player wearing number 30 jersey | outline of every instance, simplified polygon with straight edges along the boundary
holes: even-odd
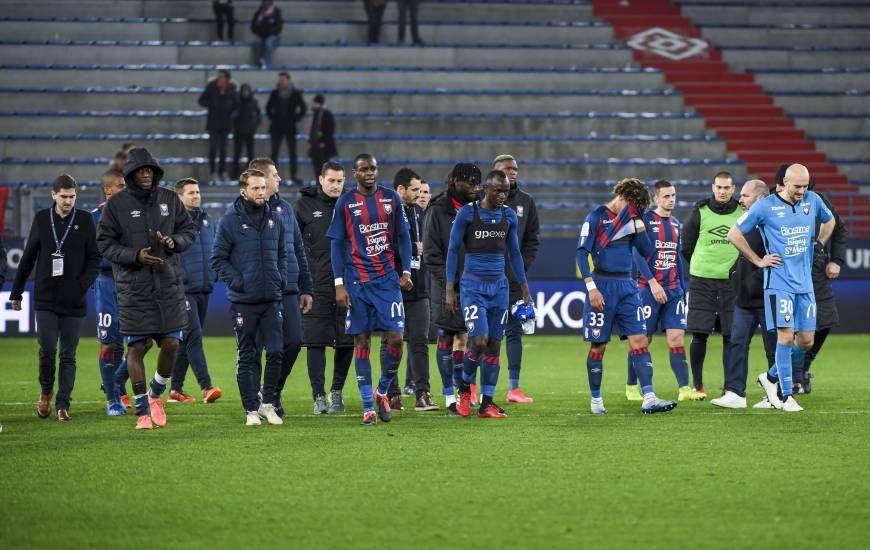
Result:
[[[787,169],[783,182],[785,188],[780,192],[755,202],[729,232],[728,238],[743,255],[758,267],[764,269],[765,307],[766,325],[777,329],[777,343],[774,367],[759,376],[758,381],[774,408],[792,412],[803,410],[792,397],[792,357],[799,359],[812,347],[816,325],[816,307],[811,274],[815,240],[824,245],[831,235],[836,221],[819,196],[808,190],[810,177],[807,168],[795,163]],[[762,259],[753,251],[743,235],[757,226],[760,230],[767,254]],[[821,222],[818,238],[814,236],[816,220]]]
[[[620,181],[614,189],[614,199],[589,213],[583,225],[578,245],[577,264],[585,281],[588,292],[584,315],[584,339],[592,344],[586,362],[591,395],[591,410],[594,415],[606,413],[600,389],[602,376],[603,355],[615,324],[620,336],[627,336],[631,349],[632,364],[639,380],[643,395],[642,413],[647,414],[670,411],[677,402],[658,399],[653,391],[651,358],[647,346],[647,332],[636,282],[631,278],[632,264],[632,249],[637,249],[641,256],[649,258],[654,252],[642,221],[643,209],[650,205],[649,193],[642,181],[631,178]],[[595,266],[594,274],[590,269],[590,257]]]
[[[481,364],[481,400],[478,416],[482,418],[506,418],[505,412],[492,401],[499,374],[500,343],[503,338],[509,302],[509,285],[505,272],[505,251],[507,251],[511,267],[520,285],[524,303],[528,304],[531,300],[517,234],[517,215],[511,208],[504,206],[510,187],[506,174],[500,170],[492,170],[485,179],[483,200],[464,205],[458,212],[451,231],[446,261],[446,303],[452,310],[456,308],[455,284],[458,269],[460,248],[463,243],[465,248],[464,267],[460,284],[460,297],[462,312],[470,339],[464,362],[457,413],[466,417],[471,413],[471,385],[476,379],[477,368]]]

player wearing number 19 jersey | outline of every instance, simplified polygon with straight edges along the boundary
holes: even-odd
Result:
[[[815,240],[825,245],[833,230],[835,222],[830,211],[816,193],[808,191],[809,173],[804,166],[796,164],[790,166],[786,172],[782,191],[755,202],[729,232],[728,238],[743,255],[760,268],[764,268],[765,307],[766,325],[777,329],[777,343],[774,367],[759,376],[758,382],[775,408],[791,412],[803,410],[792,397],[792,355],[798,360],[812,347],[816,325],[816,307],[811,274]],[[767,255],[761,259],[753,252],[743,235],[757,226],[760,230]],[[818,238],[814,238],[816,220],[821,222]]]
[[[584,314],[584,339],[592,344],[586,361],[591,397],[591,410],[593,414],[606,414],[600,389],[602,375],[603,355],[614,325],[621,336],[627,336],[631,350],[632,364],[641,384],[643,395],[642,413],[647,414],[670,411],[676,406],[676,402],[658,399],[653,391],[651,358],[647,346],[647,333],[636,282],[631,278],[632,264],[632,249],[636,248],[644,258],[652,255],[653,251],[641,220],[642,212],[650,203],[649,194],[643,182],[633,178],[621,180],[614,190],[614,197],[610,202],[595,209],[587,217],[582,227],[578,245],[577,264],[585,281],[588,294]],[[594,274],[590,269],[590,256],[595,266]]]
[[[410,276],[411,245],[409,225],[400,196],[393,190],[377,185],[377,162],[371,155],[364,154],[356,156],[353,173],[357,181],[356,189],[338,197],[327,236],[331,239],[331,257],[338,304],[347,309],[345,333],[354,336],[356,375],[364,407],[363,424],[376,425],[370,358],[370,339],[372,330],[383,330],[388,343],[387,350],[382,359],[382,372],[376,391],[378,414],[383,422],[391,421],[391,414],[387,394],[390,383],[396,375],[403,353],[404,309],[401,288],[408,290],[412,287]],[[396,267],[394,250],[398,252],[402,264]],[[401,280],[397,273],[398,269],[402,272]]]
[[[680,401],[691,398],[692,389],[689,385],[684,340],[686,323],[685,282],[680,235],[681,224],[672,213],[676,203],[676,191],[672,183],[660,179],[654,184],[656,209],[645,213],[643,219],[654,253],[646,258],[634,249],[634,262],[641,276],[638,282],[643,314],[645,319],[649,345],[655,333],[664,331],[668,342],[670,365],[678,383]],[[629,400],[642,400],[630,355],[626,393]]]

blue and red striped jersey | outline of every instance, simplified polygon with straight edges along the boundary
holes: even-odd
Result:
[[[684,281],[681,248],[680,232],[681,224],[674,216],[665,217],[661,216],[654,211],[649,211],[643,216],[646,230],[655,251],[649,256],[637,258],[637,267],[641,274],[638,284],[642,288],[646,287],[648,278],[653,277],[660,283],[663,288],[670,289],[685,288]],[[644,264],[648,268],[644,270]]]
[[[643,232],[636,234],[632,220],[641,216],[641,212],[631,205],[626,206],[617,215],[605,205],[601,205],[588,214],[582,227],[578,246],[577,263],[584,278],[591,275],[588,262],[590,255],[596,271],[624,274],[630,274],[632,267],[632,249],[637,248],[642,254],[651,253],[651,247]]]
[[[410,247],[409,223],[397,192],[379,185],[371,195],[365,195],[356,190],[341,195],[337,201],[327,236],[344,251],[340,258],[333,255],[333,277],[345,279],[345,284],[353,282],[367,283],[392,271],[410,271],[411,252]],[[396,246],[403,264],[408,265],[394,266]]]

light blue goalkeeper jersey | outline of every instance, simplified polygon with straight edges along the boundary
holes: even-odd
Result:
[[[811,274],[815,233],[815,223],[817,219],[823,223],[831,219],[832,215],[819,196],[809,190],[800,202],[792,205],[776,193],[758,201],[737,220],[736,227],[744,234],[752,230],[755,226],[759,227],[767,254],[777,253],[782,259],[782,265],[764,269],[765,288],[789,292],[796,294],[813,292],[813,287]]]

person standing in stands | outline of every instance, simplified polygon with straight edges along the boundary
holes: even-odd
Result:
[[[261,111],[259,105],[252,92],[250,85],[242,84],[240,89],[238,113],[234,121],[234,153],[233,176],[237,178],[240,173],[240,160],[243,147],[246,151],[246,160],[249,162],[255,158],[255,135],[261,121]]]
[[[259,64],[262,70],[270,66],[274,50],[278,47],[283,23],[280,9],[273,5],[273,0],[262,0],[260,6],[252,19],[251,30],[255,36],[252,46],[254,63]]]
[[[518,185],[518,163],[512,155],[502,154],[493,159],[492,169],[504,172],[509,180],[510,188],[506,202],[507,206],[515,212],[518,221],[517,232],[525,269],[529,270],[536,257],[540,244],[540,226],[535,202],[531,195],[520,189]],[[533,403],[533,399],[525,395],[519,386],[522,360],[522,322],[513,315],[508,315],[505,332],[509,377],[509,390],[505,400],[509,403]],[[509,304],[515,304],[523,298],[522,289],[517,276],[512,270],[510,261],[506,261],[505,266],[510,288]]]
[[[319,177],[323,165],[332,158],[338,155],[337,147],[334,139],[335,125],[333,114],[326,106],[323,94],[317,94],[312,101],[308,132],[309,138],[309,152],[315,177]]]
[[[304,187],[295,206],[296,217],[302,236],[314,286],[314,302],[311,310],[302,315],[302,342],[307,348],[307,368],[315,405],[314,414],[323,414],[319,402],[326,402],[325,387],[326,347],[334,347],[333,378],[328,401],[328,413],[344,412],[343,389],[353,356],[354,339],[344,333],[346,310],[336,303],[330,252],[331,242],[326,234],[332,219],[336,201],[344,191],[345,171],[341,164],[330,161],[324,164],[318,185]]]
[[[289,73],[281,72],[278,76],[277,86],[271,93],[266,106],[266,112],[270,121],[271,153],[270,157],[276,165],[279,164],[279,156],[282,143],[286,138],[287,143],[290,169],[290,178],[293,183],[298,182],[298,162],[296,150],[296,141],[297,123],[304,118],[307,108],[301,91],[293,85]]]
[[[227,144],[229,132],[233,129],[233,119],[239,108],[239,98],[235,83],[231,79],[229,70],[219,69],[216,77],[208,83],[198,100],[200,106],[208,108],[206,129],[209,135],[209,146],[208,150],[210,174],[213,181],[219,177],[222,180],[226,178],[226,166]],[[215,160],[217,155],[217,167]]]
[[[383,17],[384,12],[386,8],[387,0],[363,0],[364,7],[366,12],[368,23],[368,40],[369,44],[377,44],[380,40],[380,35]]]
[[[412,40],[414,45],[423,46],[425,42],[420,38],[418,30],[418,15],[420,0],[398,0],[398,44],[404,44],[405,40],[405,32],[408,15],[410,11],[410,23]]]
[[[226,23],[227,31],[227,37],[229,41],[234,41],[234,29],[235,21],[234,17],[233,0],[214,0],[212,5],[216,20],[218,40],[224,41],[224,26]]]
[[[709,334],[717,330],[722,334],[723,342],[722,363],[726,366],[729,361],[731,324],[734,305],[734,290],[729,279],[730,271],[739,254],[727,238],[727,233],[741,215],[738,201],[733,198],[735,187],[732,175],[727,172],[719,172],[713,177],[712,196],[697,202],[684,223],[681,234],[683,259],[688,263],[690,273],[688,300],[687,331],[693,334],[690,346],[690,362],[694,390],[690,397],[693,401],[707,398],[703,382],[703,370]]]
[[[202,396],[204,403],[211,403],[223,396],[220,388],[212,386],[211,379],[203,347],[203,327],[207,315],[208,303],[216,276],[210,264],[214,243],[216,228],[213,221],[206,211],[201,208],[201,195],[198,181],[192,178],[185,178],[176,182],[175,188],[195,227],[195,240],[191,247],[181,254],[181,258],[186,306],[189,321],[183,342],[179,345],[172,374],[171,390],[169,394],[169,402],[196,403],[196,399],[182,391],[188,366],[192,367],[201,389]]]
[[[137,419],[136,429],[152,429],[155,423],[159,428],[167,425],[164,404],[160,397],[169,384],[177,350],[188,322],[179,255],[192,245],[195,237],[195,227],[177,193],[158,186],[165,173],[146,148],[134,148],[129,152],[125,168],[125,188],[112,196],[105,207],[100,220],[97,242],[101,254],[113,263],[119,309],[120,329],[126,340],[128,370],[133,389]],[[144,358],[155,341],[160,348],[156,371],[148,392],[146,385]]]
[[[100,259],[92,217],[88,212],[74,208],[76,200],[76,182],[70,175],[62,174],[54,180],[52,191],[53,206],[38,212],[34,218],[9,297],[13,310],[21,312],[24,286],[32,271],[36,269],[33,294],[39,345],[39,378],[41,392],[36,411],[40,418],[49,418],[51,411],[50,401],[55,383],[55,360],[59,338],[60,345],[58,393],[55,402],[58,420],[62,422],[70,420],[69,410],[76,372],[76,352],[79,340],[80,326],[87,309],[87,291],[97,277]]]

